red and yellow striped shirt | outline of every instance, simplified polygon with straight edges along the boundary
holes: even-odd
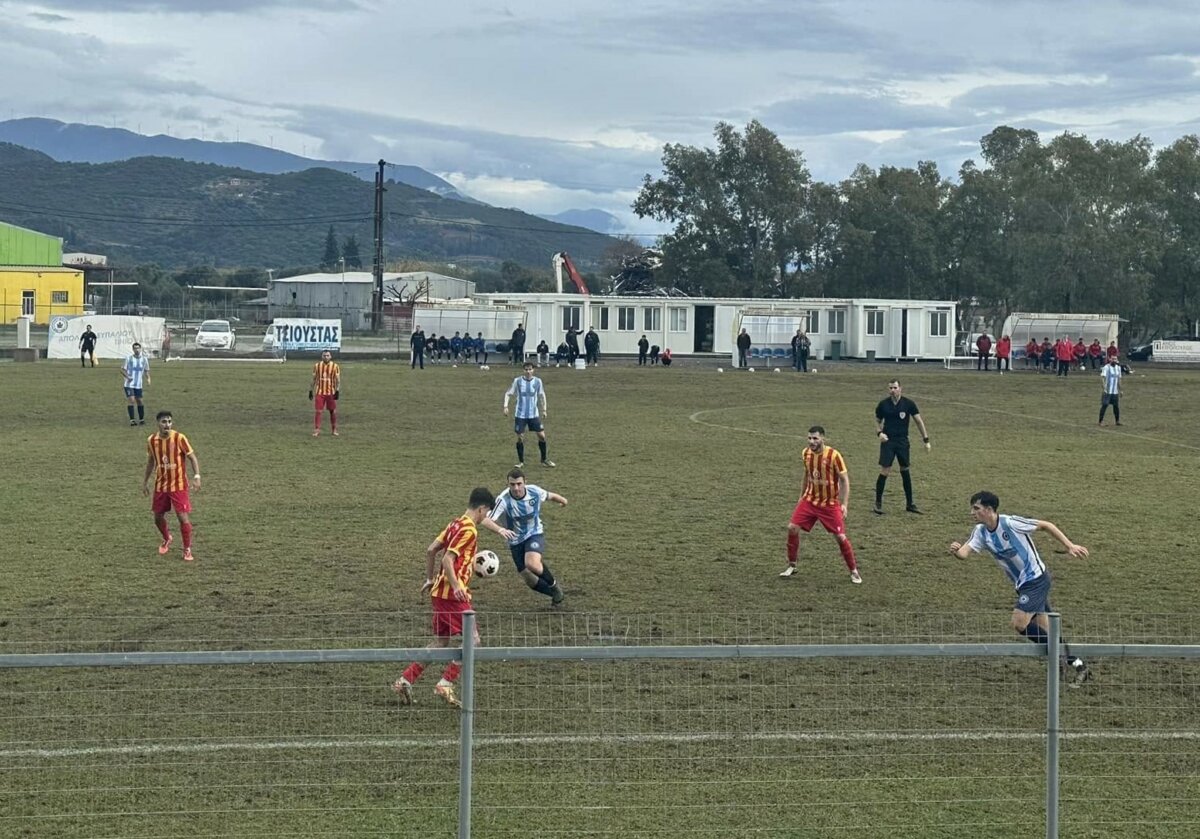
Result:
[[[314,392],[318,395],[331,395],[338,389],[340,376],[340,366],[335,362],[318,361],[314,366]]]
[[[470,516],[464,514],[445,527],[435,540],[444,551],[455,553],[454,573],[470,598],[469,585],[474,573],[474,558],[477,547],[477,528]],[[453,587],[447,578],[443,567],[439,565],[439,569],[434,579],[431,596],[446,599],[455,599]]]
[[[802,497],[817,506],[839,505],[839,476],[847,471],[843,457],[837,450],[825,445],[819,453],[806,446],[803,455],[805,474],[807,479]]]
[[[148,438],[147,451],[156,464],[154,492],[170,492],[188,489],[188,480],[186,470],[186,458],[193,450],[186,436],[176,430],[170,430],[165,438],[156,433]]]

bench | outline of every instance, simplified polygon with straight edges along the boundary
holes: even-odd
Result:
[[[976,356],[953,356],[943,358],[943,365],[946,370],[963,368],[967,369],[974,368],[978,362]]]

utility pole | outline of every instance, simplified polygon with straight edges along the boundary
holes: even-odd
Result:
[[[385,161],[380,158],[375,180],[374,227],[374,256],[373,267],[374,289],[372,297],[372,307],[371,328],[376,332],[380,329],[382,322],[383,300],[383,237],[384,219],[383,206]]]

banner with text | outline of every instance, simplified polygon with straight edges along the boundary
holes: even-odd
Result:
[[[47,355],[49,359],[79,358],[81,354],[80,340],[89,325],[96,336],[95,353],[96,358],[123,359],[132,354],[132,345],[136,342],[141,344],[146,355],[160,358],[167,333],[164,318],[116,315],[56,316],[50,318]]]
[[[296,318],[277,319],[272,322],[270,329],[274,339],[274,346],[285,351],[319,351],[340,349],[342,336],[342,322],[338,320]]]
[[[1169,340],[1154,340],[1152,344],[1152,357],[1155,362],[1200,363],[1200,340],[1189,341]]]

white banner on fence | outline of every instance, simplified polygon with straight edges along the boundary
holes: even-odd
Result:
[[[1152,357],[1155,362],[1169,362],[1200,363],[1200,341],[1156,340],[1152,342]]]
[[[340,320],[309,319],[303,318],[276,318],[270,328],[275,347],[287,351],[326,350],[337,350],[341,348],[342,334],[342,324]]]
[[[133,342],[140,343],[145,354],[151,357],[160,357],[167,332],[164,318],[115,315],[91,315],[87,316],[52,316],[49,325],[47,359],[80,358],[80,339],[88,325],[97,336],[95,354],[97,358],[123,359],[131,354]]]

